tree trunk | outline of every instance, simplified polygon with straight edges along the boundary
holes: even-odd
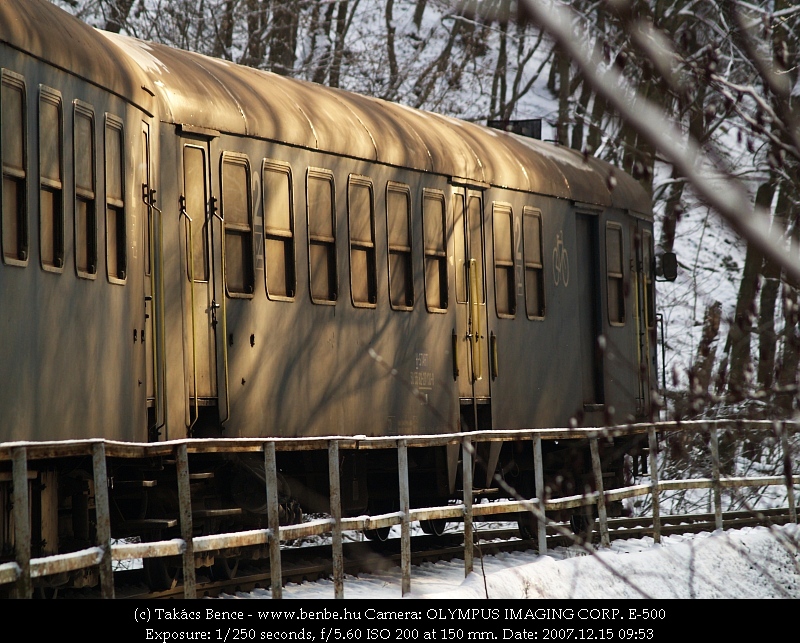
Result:
[[[671,177],[672,181],[669,186],[669,190],[665,205],[665,209],[659,246],[663,252],[673,252],[674,248],[675,235],[678,221],[682,212],[681,201],[683,193],[686,183],[675,168],[673,168]]]
[[[297,35],[299,17],[297,3],[292,0],[276,0],[273,5],[272,18],[272,27],[270,35],[270,43],[268,59],[268,68],[275,73],[286,76],[291,76],[294,70]]]
[[[427,3],[427,0],[417,0],[414,13],[413,21],[418,31],[421,26],[422,21]]]
[[[751,365],[751,345],[750,338],[756,311],[755,306],[759,277],[763,260],[762,253],[748,242],[744,267],[733,321],[730,326],[725,352],[729,357],[728,393],[736,400],[743,399],[747,382],[747,375]],[[769,181],[759,187],[756,197],[756,204],[764,208],[768,208],[774,193],[774,185]]]
[[[505,113],[506,109],[505,102],[506,102],[507,88],[506,81],[508,73],[507,40],[508,20],[500,18],[499,27],[499,36],[497,60],[492,80],[490,103],[490,116],[494,118]],[[501,11],[507,13],[509,9],[509,0],[503,0]]]
[[[572,134],[571,147],[582,152],[584,143],[584,129],[585,115],[588,110],[588,104],[592,94],[590,84],[583,82],[582,89],[575,115],[575,121]]]
[[[387,54],[389,65],[389,80],[387,88],[383,96],[387,100],[392,100],[400,83],[399,71],[395,46],[395,29],[393,19],[393,12],[394,0],[386,0],[385,10],[386,36]]]
[[[569,109],[570,89],[570,63],[569,59],[566,55],[560,54],[557,57],[558,99],[558,111],[557,132],[556,136],[558,144],[569,145],[569,131],[570,113]]]
[[[348,0],[340,0],[338,4],[338,11],[336,21],[336,35],[329,77],[329,86],[334,87],[339,87],[342,61],[344,52],[344,44],[347,27],[347,20]]]
[[[776,301],[779,291],[781,272],[780,266],[770,259],[766,259],[762,270],[763,280],[760,303],[758,332],[759,338],[759,360],[757,374],[757,380],[760,387],[767,389],[772,385],[775,367],[777,337],[775,329],[775,317]],[[772,221],[772,225],[776,233],[782,235],[785,230],[789,205],[786,190],[780,189],[778,196],[775,214]]]
[[[721,303],[715,300],[706,310],[704,318],[703,331],[697,354],[690,378],[690,408],[693,414],[698,414],[704,410],[708,401],[709,389],[716,353],[716,341],[719,330],[721,314]]]
[[[332,43],[331,34],[333,26],[333,19],[335,8],[335,3],[328,3],[320,31],[325,37],[327,41],[323,52],[317,56],[315,70],[312,77],[312,81],[319,84],[324,84],[329,72],[331,61]]]
[[[218,24],[217,34],[211,55],[214,57],[230,60],[231,56],[233,41],[234,19],[234,9],[236,4],[236,0],[226,0],[221,19]]]
[[[133,0],[111,0],[109,8],[109,13],[104,28],[107,31],[114,33],[119,33],[121,29],[126,23],[133,4]]]
[[[263,64],[266,53],[266,40],[265,38],[267,26],[266,3],[262,0],[247,0],[247,29],[248,37],[245,49],[245,53],[242,63],[249,66],[259,68]]]

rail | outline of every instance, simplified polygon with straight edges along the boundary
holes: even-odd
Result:
[[[196,598],[195,554],[256,545],[269,546],[272,597],[282,597],[280,542],[331,533],[335,598],[343,597],[343,531],[368,530],[400,525],[402,594],[411,591],[411,523],[424,520],[451,519],[463,522],[465,576],[473,570],[473,518],[529,511],[537,517],[539,553],[547,552],[545,511],[596,505],[601,546],[610,546],[606,507],[609,502],[649,495],[651,500],[654,541],[661,541],[660,498],[665,491],[707,489],[712,491],[716,529],[723,529],[722,490],[726,488],[785,486],[791,522],[797,522],[794,486],[800,485],[800,476],[792,472],[793,455],[790,435],[796,434],[799,425],[794,422],[720,420],[714,421],[668,422],[582,429],[539,429],[459,433],[445,435],[372,438],[350,437],[247,439],[192,439],[155,443],[127,443],[103,440],[0,443],[0,462],[11,462],[11,475],[0,473],[0,482],[10,482],[15,549],[13,562],[0,564],[0,585],[13,584],[12,595],[29,599],[33,594],[33,578],[97,567],[102,597],[114,599],[113,562],[175,555],[182,557],[184,597]],[[28,463],[37,460],[90,455],[95,485],[96,545],[79,551],[38,558],[31,558],[30,509],[28,494]],[[266,478],[268,529],[193,537],[189,467],[189,453],[263,453]],[[180,538],[140,543],[115,543],[111,537],[106,458],[136,458],[162,456],[175,458],[179,501]],[[399,479],[399,511],[372,516],[342,517],[339,463],[339,451],[354,449],[397,449]],[[277,451],[322,450],[328,451],[331,517],[289,526],[279,526]],[[472,491],[473,457],[477,443],[527,439],[532,442],[536,486],[538,498],[520,498],[513,489],[505,488],[512,500],[473,504]],[[412,509],[409,502],[408,449],[455,444],[462,445],[464,496],[460,504]],[[596,492],[559,498],[544,497],[542,440],[589,440]],[[770,432],[780,444],[781,475],[736,477],[721,475],[719,436],[722,431]],[[650,483],[603,490],[599,440],[634,434],[648,434]],[[702,433],[712,462],[711,477],[659,480],[657,461],[658,435],[693,433]]]

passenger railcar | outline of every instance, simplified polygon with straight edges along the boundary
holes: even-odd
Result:
[[[655,385],[653,237],[650,199],[632,177],[569,149],[385,102],[90,28],[44,0],[4,0],[0,6],[2,196],[0,286],[0,441],[99,438],[141,442],[193,437],[409,435],[570,425],[594,426],[650,418]],[[346,512],[391,509],[397,478],[392,460],[354,458],[343,465]],[[307,453],[282,460],[285,506],[324,511],[326,457]],[[443,450],[417,454],[411,501],[446,500],[457,491],[458,453]],[[261,485],[241,462],[215,467],[220,502],[239,504],[259,516],[252,492]],[[41,503],[67,508],[87,484],[80,467],[40,472]],[[475,486],[490,490],[496,469],[525,478],[530,458],[498,445],[485,452]],[[40,553],[66,550],[85,535],[64,519],[34,527]],[[552,479],[579,486],[589,469],[577,454],[550,452]],[[140,498],[117,498],[116,530],[125,535],[126,513],[142,512]],[[4,550],[10,549],[7,478],[0,477]],[[172,511],[163,497],[147,511]],[[120,469],[117,481],[144,474]],[[611,474],[622,476],[621,453]]]

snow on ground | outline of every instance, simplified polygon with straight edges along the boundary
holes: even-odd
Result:
[[[800,525],[789,525],[782,527],[760,527],[691,535],[666,536],[659,545],[649,538],[614,541],[609,549],[588,553],[577,546],[557,548],[543,556],[531,551],[480,557],[476,556],[473,573],[464,579],[463,560],[414,566],[411,573],[411,592],[404,598],[421,599],[512,599],[535,598],[562,599],[623,599],[644,598],[667,599],[735,599],[800,598]],[[346,599],[401,599],[400,569],[395,568],[390,571],[345,578],[344,595]],[[288,584],[282,593],[285,599],[333,599],[334,589],[331,579],[300,584]],[[223,595],[223,599],[271,598],[270,590],[257,590],[251,593]]]

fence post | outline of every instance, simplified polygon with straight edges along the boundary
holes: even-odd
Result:
[[[715,524],[716,529],[723,529],[721,498],[720,471],[720,463],[719,454],[718,435],[716,427],[712,427],[708,429],[710,440],[710,447],[712,463],[712,486],[714,502]]]
[[[191,504],[191,494],[187,446],[185,441],[176,447],[176,464],[179,504],[181,537],[185,543],[185,550],[183,554],[183,582],[184,598],[191,599],[196,599],[196,580],[193,541],[193,522]]]
[[[657,463],[657,451],[658,447],[655,426],[651,425],[648,429],[648,463],[650,472],[651,484],[651,491],[653,514],[653,533],[654,543],[661,543],[660,507],[659,486],[659,481]]]
[[[401,594],[404,595],[410,592],[411,578],[411,554],[409,513],[410,509],[408,467],[407,440],[398,440],[398,449],[399,491],[400,510],[402,514],[401,533]]]
[[[281,563],[279,509],[277,487],[277,471],[275,442],[270,441],[265,443],[264,447],[268,525],[270,531],[269,546],[271,593],[273,599],[282,599],[282,570]]]
[[[792,467],[792,460],[787,428],[782,422],[777,422],[776,429],[780,435],[783,458],[784,475],[786,480],[787,494],[790,521],[794,523],[798,523],[794,492],[794,485]]]
[[[339,443],[336,439],[329,441],[328,455],[330,495],[330,510],[333,521],[332,538],[332,561],[335,599],[344,599],[343,582],[343,558],[341,498],[339,461]]]
[[[464,530],[464,553],[465,577],[472,573],[474,556],[473,547],[473,512],[472,501],[473,473],[472,465],[473,457],[473,448],[469,437],[464,437],[462,444],[462,460],[463,468],[462,472],[463,486],[464,516],[463,520]]]
[[[103,553],[99,568],[101,591],[102,598],[115,599],[115,593],[112,563],[111,538],[109,504],[108,483],[104,442],[97,442],[93,447],[93,475],[95,491],[96,525],[96,534],[97,544],[103,549]]]
[[[601,543],[601,547],[610,547],[610,539],[608,530],[607,515],[602,474],[602,468],[599,453],[598,437],[595,436],[590,439],[590,447],[593,471],[596,489],[598,496],[597,500]]]
[[[542,440],[540,435],[534,435],[533,441],[534,461],[534,475],[536,492],[536,496],[539,502],[539,509],[543,519],[537,520],[538,532],[538,551],[539,555],[545,555],[547,551],[546,533],[547,523],[545,519],[545,495],[543,465],[542,446]]]
[[[29,518],[29,501],[27,471],[27,453],[25,447],[17,447],[12,450],[12,478],[13,482],[12,495],[14,528],[15,558],[21,572],[13,591],[15,598],[32,598],[33,589],[30,571],[31,547],[31,536]]]

